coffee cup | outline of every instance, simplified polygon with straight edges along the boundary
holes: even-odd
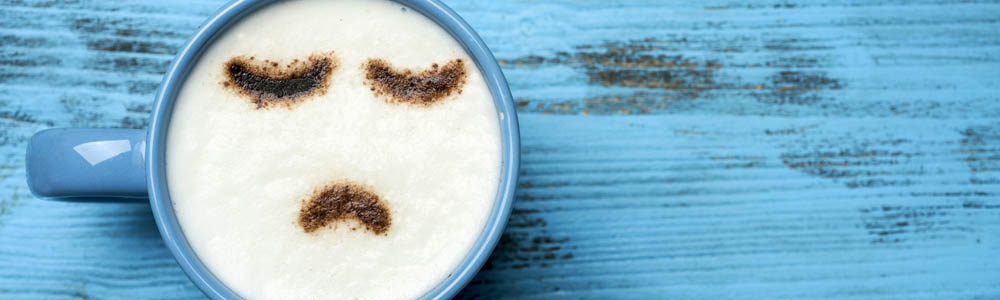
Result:
[[[62,128],[40,131],[32,137],[27,150],[26,166],[29,186],[37,197],[68,201],[98,201],[103,202],[143,200],[148,198],[159,230],[166,245],[189,278],[211,299],[241,299],[240,295],[220,280],[200,258],[182,229],[167,181],[167,139],[174,110],[182,87],[196,65],[206,52],[226,31],[243,19],[277,1],[261,0],[243,0],[229,3],[205,23],[183,47],[166,73],[156,96],[147,130]],[[486,260],[497,243],[509,216],[517,180],[519,161],[519,136],[517,118],[508,85],[493,55],[472,28],[453,11],[437,0],[400,0],[395,2],[433,21],[459,44],[471,60],[468,66],[481,73],[496,112],[495,121],[499,128],[500,164],[496,194],[483,227],[456,267],[445,278],[423,293],[421,299],[450,298],[469,282]]]

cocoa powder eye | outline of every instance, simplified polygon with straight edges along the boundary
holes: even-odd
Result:
[[[396,69],[383,59],[370,59],[361,66],[366,76],[366,83],[375,95],[382,97],[389,103],[404,103],[418,105],[432,105],[453,94],[460,94],[466,81],[466,71],[463,59],[454,59],[440,66],[434,62],[429,68],[419,71],[408,69]]]
[[[337,62],[332,52],[324,54],[314,54],[304,60],[294,59],[289,62],[281,62],[258,58],[253,56],[239,56],[231,58],[225,63],[223,72],[225,76],[222,85],[247,99],[258,109],[262,109],[277,106],[283,106],[289,108],[309,97],[324,94],[328,88],[330,75],[337,66]]]

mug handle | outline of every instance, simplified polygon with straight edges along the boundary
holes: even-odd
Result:
[[[26,156],[26,175],[29,189],[36,197],[70,201],[90,201],[107,202],[122,201],[122,198],[144,199],[148,196],[145,174],[145,145],[146,131],[134,129],[60,128],[39,131],[32,136],[28,145]]]

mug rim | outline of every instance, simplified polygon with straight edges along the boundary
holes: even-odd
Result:
[[[165,151],[166,134],[174,104],[181,87],[193,67],[207,48],[225,31],[244,17],[267,5],[282,0],[235,0],[225,5],[203,24],[181,49],[176,56],[159,87],[153,107],[146,139],[146,177],[151,208],[159,231],[166,245],[184,272],[203,293],[213,299],[243,299],[224,284],[200,261],[185,237],[175,215],[166,182]],[[472,279],[492,253],[509,218],[514,197],[519,167],[519,130],[516,112],[507,82],[493,54],[473,29],[456,13],[438,0],[390,0],[417,11],[446,30],[469,54],[480,70],[491,93],[497,111],[501,135],[501,172],[494,204],[486,223],[473,245],[459,264],[447,277],[422,295],[421,299],[445,299],[453,297]]]

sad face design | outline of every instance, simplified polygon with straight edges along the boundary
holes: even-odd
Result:
[[[337,70],[339,63],[334,52],[312,55],[305,59],[296,59],[284,64],[268,59],[258,59],[254,56],[238,56],[230,59],[222,66],[226,77],[221,84],[229,90],[240,95],[258,110],[280,107],[294,110],[297,103],[325,94],[330,85],[331,74]],[[445,100],[452,94],[460,94],[467,77],[463,59],[454,59],[443,64],[433,63],[426,70],[397,69],[384,59],[371,58],[361,65],[365,78],[364,82],[375,96],[390,104],[418,106],[430,106]],[[303,199],[297,223],[305,232],[310,233],[342,220],[354,220],[361,224],[367,232],[382,235],[387,233],[392,223],[390,210],[375,191],[362,185],[347,181],[318,187],[308,199]]]

